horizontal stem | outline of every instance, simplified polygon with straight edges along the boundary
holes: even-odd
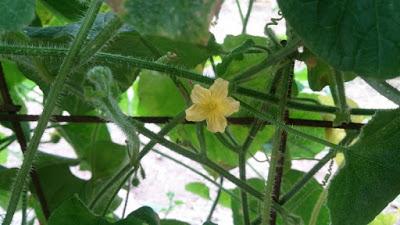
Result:
[[[334,127],[332,121],[313,120],[303,119],[289,119],[288,125],[296,126],[317,127],[333,128],[349,129],[358,130],[362,128],[365,124],[361,123],[354,123],[344,124],[337,127]],[[85,123],[106,123],[111,121],[95,116],[77,115],[66,116],[58,115],[54,115],[49,121],[56,122]],[[0,114],[0,121],[36,121],[41,117],[38,115],[10,115]],[[150,123],[161,124],[168,123],[173,117],[155,117],[149,116],[147,117],[129,117],[144,123]],[[243,125],[250,125],[258,119],[254,117],[231,117],[227,119],[230,124]],[[195,124],[191,121],[181,120],[181,123],[186,124]],[[263,121],[260,126],[270,125],[271,123]]]
[[[127,64],[141,68],[165,73],[171,76],[175,76],[210,85],[214,82],[214,79],[186,70],[169,65],[141,59],[129,56],[125,56],[107,53],[97,53],[94,57],[95,61]],[[42,56],[64,57],[68,49],[62,48],[44,47],[21,45],[0,44],[0,55],[19,55]],[[272,95],[246,88],[238,86],[236,86],[233,91],[238,94],[256,99],[263,102],[267,102],[276,105],[279,103],[279,99]],[[336,107],[321,105],[305,104],[291,99],[288,103],[288,107],[294,109],[317,112],[334,114],[338,111]],[[380,109],[372,109],[354,108],[349,110],[352,115],[374,115]],[[264,61],[264,63],[265,68],[269,66]],[[279,55],[275,57],[279,58]]]

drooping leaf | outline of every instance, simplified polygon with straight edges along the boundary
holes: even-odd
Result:
[[[209,36],[209,26],[212,19],[218,12],[222,1],[220,0],[191,0],[193,1],[175,0],[170,1],[158,0],[149,1],[143,0],[127,0],[125,3],[125,11],[124,16],[126,21],[135,27],[141,34],[148,35],[164,36],[172,39],[183,40],[193,43],[203,44],[207,43]]]
[[[367,224],[373,220],[394,198],[400,194],[400,181],[397,176],[400,172],[400,148],[400,110],[392,110],[390,111],[378,112],[368,124],[364,127],[360,136],[357,142],[345,151],[345,165],[333,179],[329,189],[328,204],[333,225]]]
[[[286,19],[297,34],[302,38],[305,45],[317,55],[337,69],[344,71],[352,71],[363,76],[367,76],[385,79],[397,77],[400,71],[400,48],[397,44],[400,40],[400,3],[395,0],[380,1],[364,0],[324,0],[320,1],[298,0],[278,0],[279,5]]]
[[[11,31],[16,31],[20,30],[26,26],[30,24],[30,22],[34,19],[35,15],[35,0],[2,0],[0,3],[0,33]]]

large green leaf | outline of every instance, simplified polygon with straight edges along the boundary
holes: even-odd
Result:
[[[285,17],[291,26],[303,40],[305,45],[318,56],[325,60],[334,67],[340,70],[347,71],[352,71],[361,75],[385,79],[398,76],[400,71],[400,47],[398,44],[400,41],[400,2],[396,0],[383,0],[379,1],[367,0],[321,0],[317,1],[303,0],[278,0],[279,5]]]
[[[394,198],[400,194],[400,179],[397,178],[400,173],[400,110],[394,110],[390,111],[378,112],[368,124],[363,129],[358,141],[345,152],[345,165],[333,179],[329,189],[328,204],[333,225],[362,225],[367,224],[375,218]]]
[[[30,24],[30,22],[34,19],[35,15],[35,0],[2,0],[0,3],[0,33],[10,31],[16,31],[21,29]]]
[[[49,218],[48,225],[69,225],[73,224],[88,225],[146,225],[159,225],[158,217],[156,213],[147,207],[142,207],[128,215],[127,218],[113,223],[108,222],[105,218],[95,215],[91,212],[79,198],[74,197],[65,201]]]
[[[154,0],[150,1],[144,0],[127,0],[125,3],[125,20],[136,28],[141,34],[150,35],[162,36],[174,39],[188,41],[192,43],[204,44],[207,43],[209,35],[208,29],[212,18],[218,13],[220,5],[222,4],[222,0],[193,0],[189,1],[181,0],[172,0],[168,1],[162,0]]]
[[[205,61],[211,53],[207,47],[196,45],[183,41],[172,40],[164,37],[156,36],[142,36],[133,28],[127,25],[124,25],[110,43],[105,46],[102,51],[116,54],[156,60],[169,52],[173,52],[176,56],[175,64],[188,68],[191,68]],[[12,59],[18,62],[19,67],[26,77],[38,84],[45,94],[49,91],[49,86],[57,73],[63,58],[49,57],[36,58],[33,61],[31,57],[19,57]],[[119,88],[122,92],[131,86],[136,76],[136,68],[123,64],[110,63],[106,61],[100,61],[92,60],[90,63],[80,68],[70,75],[69,85],[77,88],[81,88],[84,82],[86,73],[94,63],[109,67],[113,73],[114,79]],[[32,43],[40,45],[67,46],[78,31],[79,27],[79,23],[73,23],[65,26],[41,28],[33,27],[26,28],[26,33],[29,37]],[[74,95],[68,95],[63,100],[60,106],[72,114],[84,114],[93,108],[84,101]],[[97,17],[93,26],[89,34],[89,39],[92,39],[111,19],[114,15],[109,13],[107,14],[101,14]],[[15,42],[15,37],[11,36],[7,40]]]

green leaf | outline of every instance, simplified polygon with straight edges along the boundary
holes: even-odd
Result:
[[[86,181],[80,179],[76,177],[70,172],[69,165],[61,163],[61,164],[42,167],[36,170],[40,178],[40,182],[48,204],[50,211],[55,210],[61,203],[69,198],[75,194],[80,194],[78,195],[84,196]]]
[[[400,5],[398,1],[394,0],[390,0],[379,2],[375,1],[355,0],[350,1],[346,0],[324,0],[320,1],[298,0],[278,0],[279,5],[286,19],[297,34],[302,38],[304,43],[310,50],[337,69],[344,71],[351,71],[361,75],[385,79],[396,77],[400,71],[400,48],[397,43],[400,42]]]
[[[400,172],[400,154],[399,149],[400,141],[400,110],[392,110],[388,111],[378,112],[368,124],[364,127],[360,136],[357,142],[345,151],[345,165],[333,179],[329,189],[328,202],[333,225],[367,224],[373,220],[394,198],[400,194],[400,181],[397,176]]]
[[[228,148],[223,144],[219,141],[215,134],[212,133],[205,129],[204,132],[207,154],[208,157],[215,162],[226,169],[232,169],[238,166],[238,158],[237,154]],[[196,133],[196,129],[195,125],[179,125],[174,130],[170,132],[170,137],[174,140],[188,147],[195,147],[196,149],[200,149],[200,145]],[[248,151],[250,153],[253,154],[259,150],[261,150],[262,145],[268,141],[273,135],[273,127],[269,126],[265,126],[259,133],[255,138],[253,142]],[[248,135],[250,129],[247,127],[236,125],[230,125],[229,128],[231,132],[236,138],[239,143],[243,143]],[[249,153],[246,157],[252,157]]]
[[[10,192],[12,187],[12,184],[17,173],[17,169],[16,168],[10,169],[0,166],[0,207],[4,209],[6,209],[7,208],[10,196]]]
[[[191,225],[188,223],[176,220],[170,219],[164,219],[160,221],[160,225]]]
[[[240,199],[240,189],[236,188],[232,192],[238,197],[236,198],[232,198],[231,201],[231,208],[233,216],[234,225],[243,225],[243,221],[242,206]],[[248,203],[250,211],[249,213],[250,217],[250,220],[254,220],[260,215],[261,215],[262,206],[262,202],[252,196],[248,195]],[[257,178],[251,178],[246,181],[247,183],[248,184],[257,190],[261,192],[264,190],[264,185],[265,181]]]
[[[73,224],[88,225],[158,225],[158,223],[153,223],[140,219],[142,218],[137,217],[142,215],[136,211],[132,212],[127,218],[119,221],[115,223],[109,223],[106,219],[99,216],[94,215],[85,205],[78,197],[75,196],[65,201],[59,208],[53,212],[48,221],[48,225],[69,225]],[[133,215],[136,213],[138,216]],[[141,210],[142,208],[138,209]]]
[[[122,145],[107,141],[98,141],[87,147],[85,151],[88,155],[87,156],[91,166],[91,171],[93,175],[93,179],[98,179],[106,177],[109,177],[121,169],[128,161],[127,147]]]
[[[0,3],[0,33],[4,32],[21,30],[21,29],[30,24],[30,22],[34,19],[35,15],[35,0],[2,0]]]
[[[309,224],[310,217],[313,210],[314,206],[323,190],[321,185],[314,179],[313,179],[305,185],[302,190],[298,193],[283,206],[289,213],[299,216],[303,220],[304,224]],[[236,187],[233,191],[237,198],[231,198],[232,203],[231,206],[234,222],[235,225],[242,225],[243,221],[242,208],[240,200],[240,191]],[[285,192],[289,191],[293,184],[303,177],[304,173],[296,170],[289,170],[284,175],[281,188],[282,190],[282,196]],[[250,220],[255,220],[261,213],[262,207],[262,203],[261,201],[249,195]],[[329,220],[328,209],[324,206],[323,206],[318,217],[317,224],[320,225],[329,225]],[[248,179],[246,182],[257,190],[261,192],[264,190],[265,181],[257,178]],[[277,224],[284,224],[280,215],[278,214]]]
[[[192,43],[206,44],[209,37],[209,26],[213,17],[218,13],[220,5],[222,4],[222,0],[194,0],[190,1],[174,0],[171,1],[159,0],[148,1],[144,0],[127,0],[125,3],[125,11],[124,16],[125,20],[136,28],[142,35],[151,35],[162,36],[174,39],[188,41]]]
[[[210,200],[211,200],[210,196],[210,192],[209,187],[204,184],[205,183],[199,182],[192,182],[185,185],[185,190],[195,194],[205,199]]]
[[[83,1],[77,0],[41,0],[40,3],[42,4],[48,9],[56,16],[60,17],[69,21],[76,21],[82,18],[83,17],[83,13],[88,9],[88,5]]]
[[[396,224],[396,223],[398,219],[398,215],[397,215],[393,213],[383,213],[379,215],[368,225],[391,225]]]
[[[324,188],[314,179],[312,179],[294,196],[284,205],[285,209],[290,212],[298,216],[303,220],[304,224],[309,224],[312,212]],[[282,185],[282,195],[291,189],[295,183],[297,183],[304,175],[304,173],[299,171],[291,170],[284,174]],[[328,208],[324,204],[321,209],[317,220],[316,224],[321,225],[328,225],[330,221],[329,218]]]
[[[185,103],[183,97],[170,77],[161,74],[156,72],[145,70],[141,74],[135,89],[135,96],[133,105],[136,107],[133,114],[140,116],[174,116],[176,115],[185,109]]]
[[[210,221],[206,221],[208,222],[203,223],[203,225],[218,225]]]
[[[323,61],[319,59],[310,53],[309,54],[309,55],[305,61],[307,65],[307,71],[308,81],[310,88],[314,91],[321,91],[324,87],[328,86],[332,83],[331,79],[333,79],[335,71],[326,63]],[[357,75],[353,73],[349,72],[343,73],[344,77],[345,82],[346,81],[350,81],[354,79]]]

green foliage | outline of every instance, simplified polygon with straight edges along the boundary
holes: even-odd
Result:
[[[61,0],[63,1],[55,0],[40,0],[40,3],[44,5],[47,9],[51,11],[52,14],[68,21],[76,21],[82,18],[83,14],[87,9],[88,7],[87,3],[84,2],[86,1],[74,0]]]
[[[393,110],[391,111],[381,112],[377,113],[371,121],[363,129],[358,141],[345,152],[345,165],[339,172],[332,182],[329,189],[328,204],[333,225],[362,224],[366,224],[373,220],[386,206],[390,202],[400,193],[400,183],[397,177],[400,171],[399,163],[400,157],[399,149],[400,131],[400,110]]]
[[[57,210],[53,213],[48,222],[49,225],[68,225],[78,223],[84,225],[113,225],[159,225],[159,220],[157,214],[148,207],[142,207],[128,215],[126,219],[120,220],[114,223],[110,223],[105,219],[99,216],[94,215],[84,204],[80,199],[76,197],[72,197],[64,202]]]
[[[373,1],[356,0],[352,1],[340,0],[306,1],[308,0],[278,0],[279,5],[285,17],[293,29],[303,40],[305,45],[317,55],[337,69],[345,71],[352,71],[361,75],[385,79],[396,77],[400,71],[400,49],[396,44],[400,39],[399,33],[400,27],[399,21],[400,11],[400,6],[398,2],[394,0],[390,0],[378,3]]]
[[[400,92],[383,80],[397,76],[400,71],[399,31],[400,17],[400,4],[393,0],[377,1],[347,0],[277,0],[288,23],[286,36],[274,35],[271,25],[276,23],[278,18],[266,25],[266,36],[254,36],[244,33],[236,36],[228,35],[220,45],[209,31],[212,22],[217,21],[222,0],[152,0],[112,0],[104,1],[60,0],[15,1],[3,0],[0,4],[0,73],[4,75],[13,103],[22,108],[17,114],[32,112],[26,105],[42,104],[44,109],[33,135],[28,122],[13,121],[20,123],[28,143],[21,170],[3,167],[15,159],[13,149],[6,146],[21,139],[18,133],[0,137],[0,207],[7,211],[1,225],[11,225],[15,211],[20,209],[19,198],[25,187],[28,187],[28,210],[33,209],[40,224],[57,225],[77,224],[90,225],[187,225],[189,223],[168,218],[168,214],[178,206],[183,207],[184,199],[175,200],[175,192],[167,192],[168,206],[159,210],[167,219],[161,219],[152,208],[144,206],[119,219],[116,210],[123,200],[119,196],[120,189],[137,188],[145,183],[146,176],[140,160],[158,143],[200,165],[183,165],[208,180],[219,177],[225,181],[217,203],[232,210],[234,225],[248,225],[245,221],[253,221],[269,214],[269,205],[277,212],[277,222],[271,225],[299,225],[395,224],[398,215],[381,212],[400,192],[398,155],[400,114],[399,109],[387,111],[355,108],[347,110],[345,103],[332,108],[321,94],[309,90],[320,91],[327,86],[332,90],[342,90],[334,98],[341,100],[347,99],[334,73],[344,73],[343,81],[349,81],[359,75],[373,78],[365,78],[372,87],[396,103]],[[205,129],[200,133],[201,124],[183,124],[184,111],[190,103],[190,93],[196,83],[208,88],[217,77],[229,80],[229,96],[242,101],[240,111],[232,115],[233,119],[247,124],[229,124],[224,134],[214,134]],[[68,143],[74,150],[77,158],[67,158],[38,151],[39,143],[48,142],[42,136],[54,114],[97,116],[115,123],[124,132],[127,145],[114,144],[106,123],[91,124],[70,122],[59,124],[53,121],[57,134],[50,137],[50,142]],[[247,139],[251,141],[241,165],[252,166],[253,160],[247,160],[260,150],[268,157],[271,144],[282,145],[282,138],[273,131],[282,129],[288,132],[284,163],[274,157],[268,162],[270,173],[283,166],[280,202],[272,203],[270,192],[279,182],[267,181],[253,168],[260,178],[255,178],[239,164],[239,153]],[[343,142],[337,146],[345,132],[337,129],[320,127],[290,126],[281,123],[284,114],[277,116],[278,105],[280,113],[287,110],[290,119],[315,126],[330,125],[335,113],[344,112],[356,123],[367,118],[353,115],[370,115],[379,111],[363,129],[361,135],[353,145]],[[345,153],[345,163],[334,178],[329,188],[328,203],[325,202],[328,191],[312,177],[339,152]],[[313,158],[327,147],[333,149],[307,173],[291,169],[292,159]],[[184,189],[210,202],[214,200],[206,183],[189,181]],[[130,116],[167,120],[174,117],[169,123],[159,125],[163,129],[158,135],[147,129],[143,123],[122,113],[119,107]],[[297,67],[296,60],[304,61],[308,68],[296,73],[288,103],[277,95],[286,96],[281,89]],[[14,115],[3,110],[4,99],[0,98],[1,126],[13,131],[16,124],[6,120]],[[50,215],[48,222],[43,210],[44,203],[37,195],[38,185],[43,192]],[[80,179],[71,172],[77,169],[92,174],[89,180]],[[264,126],[256,127],[248,117],[262,118],[270,123]],[[33,165],[40,182],[32,182],[28,175]],[[139,134],[150,137],[150,144],[143,148]],[[38,95],[37,86],[43,91],[43,103],[31,98]],[[202,166],[209,172],[211,178],[196,170]],[[242,202],[242,193],[247,193],[248,203]],[[245,205],[249,206],[249,218],[245,218]],[[179,164],[183,164],[172,156],[165,155]],[[357,124],[352,123],[344,126],[356,128]],[[32,119],[18,114],[15,118]],[[203,225],[214,225],[210,220]],[[254,2],[250,0],[249,13]],[[248,17],[242,19],[244,23],[249,22]]]
[[[201,197],[208,200],[211,200],[210,195],[209,189],[204,183],[198,182],[192,182],[185,185],[185,190],[186,190],[195,194],[196,194]]]
[[[35,13],[34,14],[35,8],[35,0],[5,0],[0,3],[0,33],[4,32],[15,31],[20,30],[26,26],[34,19]]]
[[[124,16],[127,22],[134,26],[141,34],[148,35],[154,35],[167,37],[173,39],[189,41],[193,43],[207,43],[209,35],[208,27],[214,15],[217,14],[219,7],[223,1],[203,0],[184,1],[180,0],[167,1],[161,0],[148,1],[144,0],[127,0],[125,3],[125,12]]]

